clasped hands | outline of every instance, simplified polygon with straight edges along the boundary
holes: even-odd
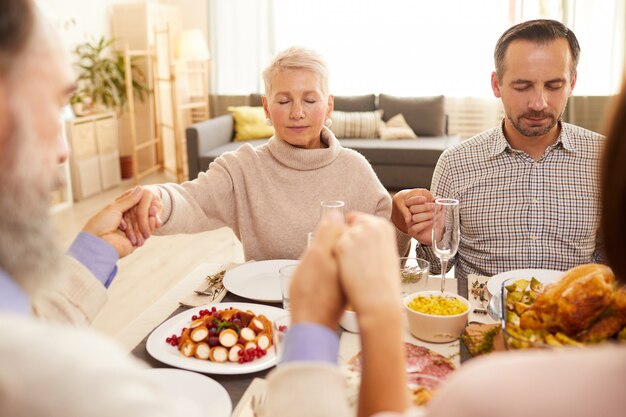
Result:
[[[367,329],[369,321],[378,323],[381,316],[395,318],[401,316],[399,262],[394,228],[388,221],[380,217],[359,213],[349,213],[345,224],[329,219],[322,219],[315,232],[315,238],[311,246],[304,252],[299,265],[294,274],[290,290],[292,323],[313,323],[326,326],[334,330],[348,303],[352,305],[357,314],[359,325],[362,329]]]
[[[398,229],[414,238],[422,244],[428,246],[432,246],[432,232],[434,213],[434,198],[428,189],[408,189],[397,192],[392,199],[392,211],[391,220]]]
[[[118,196],[115,201],[96,214],[87,222],[82,231],[99,237],[113,246],[121,258],[131,253],[138,247],[143,245],[145,241],[161,226],[161,219],[162,205],[160,197],[143,187],[137,186]]]

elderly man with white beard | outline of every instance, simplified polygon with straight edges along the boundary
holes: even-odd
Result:
[[[57,164],[67,158],[67,148],[60,131],[60,112],[74,89],[72,72],[58,35],[32,0],[1,0],[0,5],[0,214],[0,377],[0,416],[199,416],[199,410],[189,403],[171,399],[149,380],[141,365],[118,346],[84,326],[94,317],[106,300],[106,289],[115,275],[117,259],[131,253],[133,246],[120,230],[123,212],[136,204],[141,196],[139,189],[130,190],[90,220],[70,248],[68,256],[63,256],[55,243],[56,237],[48,215],[48,201],[51,190],[58,186]]]
[[[130,190],[90,220],[69,249],[69,256],[61,257],[55,241],[56,237],[48,215],[50,192],[61,185],[56,165],[66,160],[68,151],[60,127],[60,111],[74,90],[73,75],[64,55],[60,40],[51,27],[31,12],[20,24],[20,13],[32,8],[30,2],[3,1],[0,16],[0,178],[0,300],[0,308],[22,314],[31,312],[58,321],[81,323],[91,321],[106,300],[106,290],[115,276],[117,260],[135,249],[119,230],[122,213],[137,203],[140,190]],[[30,303],[26,297],[27,292],[30,296]]]

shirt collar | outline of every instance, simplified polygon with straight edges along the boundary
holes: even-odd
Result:
[[[0,311],[15,313],[26,316],[31,314],[31,309],[28,297],[22,288],[10,278],[4,270],[0,268]]]
[[[569,151],[575,152],[576,150],[575,146],[574,146],[570,137],[571,133],[570,125],[561,121],[559,121],[561,128],[558,138],[549,148],[554,149],[560,144],[564,147],[563,148]],[[503,131],[504,119],[501,124],[495,129],[495,140],[491,152],[491,156],[495,156],[505,151],[506,148],[513,150],[506,139]]]

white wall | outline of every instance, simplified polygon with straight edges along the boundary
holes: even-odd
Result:
[[[208,40],[208,0],[170,0],[166,3],[177,6],[181,9],[182,27],[184,29],[193,29],[198,28],[202,30],[207,40]]]
[[[42,5],[51,11],[57,21],[68,50],[72,50],[76,45],[90,39],[97,39],[104,35],[108,38],[111,34],[111,5],[117,3],[143,2],[166,3],[181,7],[182,28],[201,28],[208,40],[208,0],[202,0],[70,0],[38,0]]]
[[[71,50],[78,44],[90,39],[97,39],[103,36],[110,37],[111,32],[110,15],[110,5],[114,0],[39,0],[42,4],[50,10],[53,14],[61,31],[63,39],[69,50]]]

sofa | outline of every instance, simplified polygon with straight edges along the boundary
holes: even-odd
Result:
[[[436,163],[444,150],[460,142],[460,137],[447,134],[447,118],[444,112],[444,96],[426,97],[400,97],[383,94],[378,95],[370,94],[355,96],[335,96],[335,111],[344,112],[372,112],[382,109],[382,120],[387,123],[392,117],[401,114],[418,138],[387,140],[358,138],[339,138],[341,145],[361,153],[369,161],[381,182],[389,190],[420,187],[429,188]],[[208,120],[191,125],[186,131],[189,178],[194,180],[201,171],[206,170],[211,162],[225,152],[234,151],[245,142],[255,147],[266,142],[268,138],[245,141],[233,141],[235,128],[232,114],[225,114]],[[253,94],[248,97],[249,106],[261,106],[261,95]]]

